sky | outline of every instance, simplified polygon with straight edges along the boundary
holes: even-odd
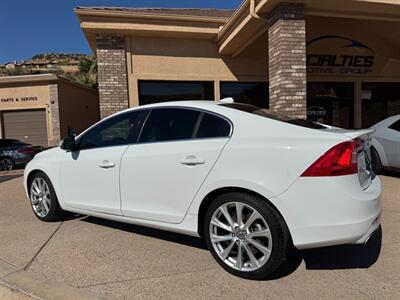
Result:
[[[74,53],[84,53],[91,54],[91,51],[85,38],[79,26],[79,23],[73,11],[76,6],[105,6],[128,7],[168,7],[191,8],[211,8],[234,9],[240,5],[241,0],[0,0],[1,21],[0,30],[0,64],[16,60],[18,61],[31,58],[34,54],[51,52]]]

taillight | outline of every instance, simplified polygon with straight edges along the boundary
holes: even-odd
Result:
[[[18,153],[25,154],[34,154],[37,152],[34,149],[30,148],[21,148],[17,150]]]
[[[343,142],[333,147],[324,154],[307,169],[301,176],[304,177],[327,176],[335,176],[355,174],[358,172],[358,168],[357,155],[364,148],[363,142],[359,139],[355,139],[355,140]]]

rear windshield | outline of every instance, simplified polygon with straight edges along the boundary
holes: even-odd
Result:
[[[255,106],[254,105],[238,103],[228,103],[220,105],[231,108],[250,113],[256,115],[284,122],[303,127],[315,129],[326,129],[326,127],[318,123],[302,119],[294,118],[266,109]]]

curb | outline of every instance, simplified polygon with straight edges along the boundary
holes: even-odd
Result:
[[[18,293],[23,295],[20,296],[30,297],[34,299],[47,300],[73,300],[80,299],[84,300],[103,299],[105,300],[106,298],[81,289],[71,287],[43,279],[43,278],[33,273],[28,272],[16,267],[0,259],[0,295],[2,294],[1,290],[3,285],[6,293],[8,289],[10,295],[12,292],[17,293],[16,300]]]

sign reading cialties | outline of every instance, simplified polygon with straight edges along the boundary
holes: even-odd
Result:
[[[28,102],[33,102],[38,101],[38,97],[36,96],[28,96],[26,97],[16,97],[2,98],[0,99],[0,103],[11,103]]]
[[[308,73],[329,74],[342,74],[363,75],[372,72],[375,61],[375,53],[371,48],[360,42],[346,37],[334,35],[328,35],[317,37],[307,42],[307,59],[306,61]]]

